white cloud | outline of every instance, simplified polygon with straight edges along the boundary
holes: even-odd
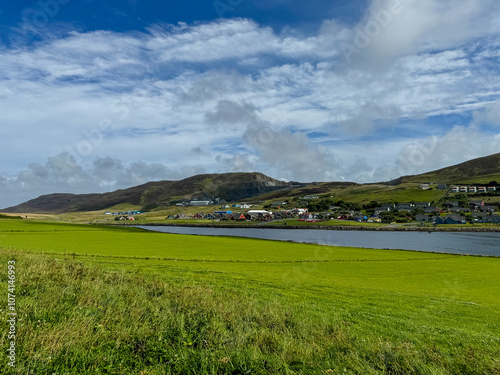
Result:
[[[420,52],[424,50],[431,50],[448,49],[477,38],[494,35],[500,33],[500,4],[494,0],[487,0],[479,2],[474,0],[466,0],[459,3],[451,0],[374,0],[362,20],[353,31],[351,42],[355,47],[359,46],[359,53],[352,55],[358,58],[358,63],[368,60],[367,64],[380,67],[393,62],[395,58]]]
[[[500,101],[496,101],[486,106],[481,110],[475,113],[474,120],[475,124],[488,124],[498,126],[500,126]]]
[[[472,159],[497,153],[500,148],[500,134],[491,135],[482,133],[476,126],[455,126],[443,135],[437,135],[421,139],[411,143],[402,149],[398,157],[396,163],[398,175],[423,173],[429,171],[460,163]]]
[[[148,32],[122,33],[103,31],[84,33],[73,32],[64,37],[53,37],[30,46],[0,49],[0,123],[0,148],[8,155],[17,155],[0,163],[4,186],[34,186],[45,186],[49,191],[57,186],[50,183],[51,164],[31,164],[64,152],[73,156],[79,166],[58,185],[67,190],[121,187],[161,175],[183,176],[189,171],[257,170],[278,178],[301,180],[346,180],[369,181],[394,178],[400,167],[394,160],[408,158],[413,146],[405,147],[432,133],[434,125],[442,131],[439,142],[445,150],[451,146],[454,151],[443,154],[432,152],[416,170],[423,171],[497,150],[497,135],[485,133],[484,124],[499,124],[500,81],[498,77],[499,4],[493,0],[456,2],[431,0],[416,1],[400,0],[374,0],[358,25],[343,25],[335,20],[326,20],[315,33],[306,35],[289,27],[279,32],[246,19],[233,19],[192,25],[154,26]],[[373,30],[369,42],[346,61],[343,46],[353,44],[360,29],[366,31],[374,20],[383,24],[379,31]],[[427,120],[433,116],[448,116],[443,123]],[[471,111],[478,126],[468,127]],[[460,122],[445,121],[455,116]]]

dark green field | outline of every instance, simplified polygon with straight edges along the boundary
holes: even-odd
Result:
[[[412,252],[329,247],[247,239],[172,235],[146,232],[135,229],[41,223],[18,220],[0,220],[0,280],[7,290],[7,260],[16,260],[18,329],[16,374],[386,374],[500,374],[500,259]],[[2,325],[2,353],[7,349],[6,326]],[[1,313],[6,320],[6,297],[0,301]],[[4,360],[0,372],[9,373]]]

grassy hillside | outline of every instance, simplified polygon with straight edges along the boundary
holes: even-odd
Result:
[[[39,197],[14,207],[7,208],[0,211],[14,213],[54,213],[103,210],[119,206],[133,206],[150,208],[170,203],[174,201],[188,200],[206,197],[218,197],[225,200],[230,201],[251,197],[272,191],[289,188],[298,185],[295,183],[291,183],[275,180],[260,173],[227,173],[225,174],[208,174],[195,176],[179,181],[165,181],[153,182],[130,188],[102,194],[86,194],[82,195],[70,194],[52,194]]]
[[[489,156],[475,159],[457,165],[418,175],[412,176],[404,176],[397,180],[400,182],[420,182],[461,183],[487,183],[493,180],[500,180],[500,153]]]
[[[308,193],[317,195],[321,197],[331,197],[335,200],[342,200],[357,203],[368,203],[372,201],[385,202],[391,202],[432,201],[437,202],[445,196],[446,191],[436,189],[428,190],[421,190],[418,183],[404,183],[397,185],[373,184],[353,184],[339,185],[328,183],[318,183],[313,185],[309,185],[303,189],[289,191],[285,190],[260,196],[256,199],[263,199],[271,201],[276,200],[299,200],[298,197],[304,196],[304,190],[309,192],[313,191],[316,193]]]
[[[144,232],[132,229],[34,223],[27,221],[4,220],[0,222],[0,262],[5,265],[8,260],[16,259],[18,291],[18,373],[130,374],[491,374],[500,373],[500,340],[497,313],[500,307],[499,259],[397,251],[356,249],[283,243],[248,239],[181,236]],[[7,281],[6,267],[0,267],[0,281]],[[2,351],[6,346],[5,334],[1,340]],[[0,309],[5,310],[5,297],[0,303]]]

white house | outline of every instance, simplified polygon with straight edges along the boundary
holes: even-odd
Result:
[[[249,215],[253,218],[256,218],[260,216],[272,215],[272,212],[264,210],[250,210],[246,213]]]

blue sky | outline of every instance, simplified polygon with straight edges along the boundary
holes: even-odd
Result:
[[[219,173],[235,171],[259,171],[278,179],[305,181],[341,180],[367,182],[387,180],[407,174],[420,173],[500,151],[500,3],[492,0],[455,2],[448,0],[287,1],[239,0],[171,2],[144,1],[47,0],[11,2],[0,7],[0,147],[5,155],[0,161],[0,208],[51,192],[87,193],[108,191],[154,180],[183,178],[198,173]]]

